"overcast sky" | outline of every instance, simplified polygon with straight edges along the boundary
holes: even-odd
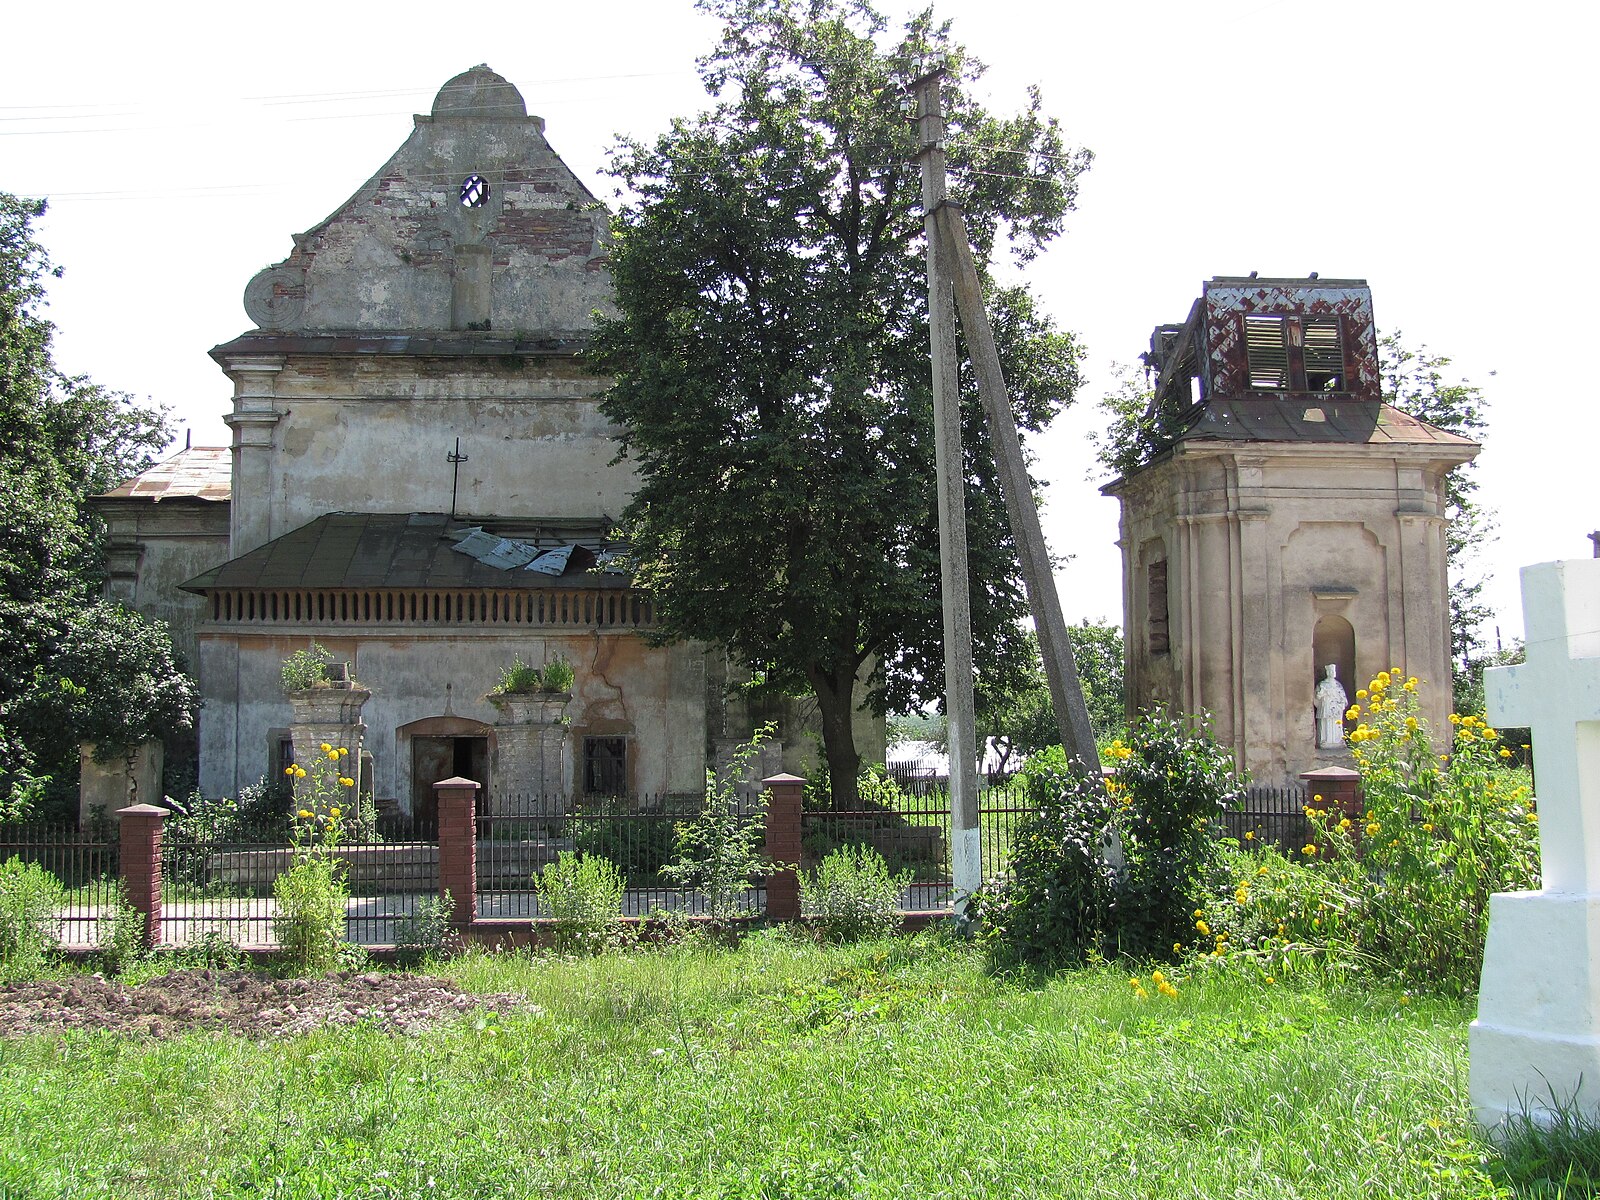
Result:
[[[1121,620],[1116,503],[1100,496],[1086,437],[1115,362],[1133,362],[1156,324],[1183,320],[1204,279],[1220,274],[1360,276],[1370,281],[1379,328],[1454,357],[1453,372],[1486,388],[1492,422],[1478,470],[1501,537],[1484,552],[1503,637],[1521,636],[1518,566],[1592,554],[1588,533],[1600,526],[1592,421],[1578,419],[1596,388],[1561,365],[1594,358],[1588,311],[1597,251],[1583,200],[1592,177],[1595,5],[1345,1],[1336,5],[1273,0],[1052,5],[1011,0],[947,0],[936,9],[991,70],[984,86],[995,109],[1016,109],[1035,81],[1072,141],[1096,153],[1066,236],[1028,272],[1034,291],[1088,349],[1087,383],[1075,407],[1038,446],[1049,487],[1045,530],[1054,553],[1073,557],[1058,575],[1067,616]],[[240,298],[252,274],[289,254],[292,236],[325,218],[393,154],[446,78],[483,61],[518,85],[556,150],[605,199],[613,192],[602,171],[616,134],[647,136],[705,103],[693,65],[715,29],[687,0],[611,0],[603,4],[107,4],[62,1],[9,11],[6,68],[0,75],[0,189],[51,200],[39,233],[66,275],[50,289],[60,364],[106,385],[168,403],[199,444],[226,445],[230,387],[206,351],[250,328]]]

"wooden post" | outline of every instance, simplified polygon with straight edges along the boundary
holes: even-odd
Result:
[[[780,774],[761,781],[768,792],[765,838],[765,852],[768,858],[784,866],[767,878],[766,915],[769,921],[795,921],[801,916],[798,870],[801,855],[803,778],[788,774]]]
[[[963,911],[967,897],[981,885],[981,849],[979,825],[968,552],[955,318],[947,252],[939,236],[936,215],[947,196],[940,83],[945,73],[941,68],[918,79],[912,86],[917,100],[928,284],[936,479],[940,549],[949,793],[952,818],[952,879],[957,916]]]
[[[116,814],[120,821],[120,872],[130,906],[143,916],[142,944],[147,948],[159,945],[161,937],[163,865],[162,860],[162,830],[168,809],[143,802],[118,810]]]
[[[1098,753],[1054,580],[1053,571],[992,330],[983,304],[981,287],[961,209],[947,201],[936,212],[941,241],[952,262],[956,300],[994,444],[997,465],[1057,721],[1066,748],[1082,776],[1093,777],[1099,770]]]
[[[477,920],[476,851],[476,798],[480,785],[469,779],[454,777],[434,784],[439,818],[439,883],[441,899],[452,901],[451,924],[462,931],[468,928]]]

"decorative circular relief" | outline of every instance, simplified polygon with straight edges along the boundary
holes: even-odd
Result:
[[[304,277],[302,272],[281,266],[268,268],[257,274],[245,288],[244,306],[249,317],[259,327],[266,329],[287,329],[297,322],[304,310]]]

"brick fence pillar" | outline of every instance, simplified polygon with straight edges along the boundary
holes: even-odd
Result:
[[[439,849],[439,883],[441,898],[448,898],[453,902],[451,924],[461,930],[469,927],[477,920],[476,881],[476,799],[480,786],[476,781],[456,777],[433,784],[437,798]]]
[[[780,774],[761,781],[769,794],[766,818],[765,851],[768,858],[785,866],[767,878],[766,917],[774,921],[794,921],[801,915],[798,870],[801,854],[802,795],[805,780],[789,774]]]
[[[1361,826],[1364,812],[1360,773],[1348,768],[1332,766],[1300,774],[1300,779],[1306,784],[1308,796],[1307,807],[1320,811],[1337,811],[1349,819],[1358,830]]]
[[[159,945],[162,910],[162,830],[168,809],[142,802],[117,811],[116,815],[120,820],[120,872],[130,906],[143,916],[142,944],[147,948]]]

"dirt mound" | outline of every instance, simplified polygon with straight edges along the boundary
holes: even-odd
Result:
[[[466,993],[449,981],[433,977],[381,972],[332,974],[319,977],[283,979],[248,970],[179,970],[132,987],[96,975],[63,980],[13,984],[0,989],[0,1037],[68,1029],[96,1029],[161,1038],[203,1029],[222,1030],[249,1037],[293,1035],[325,1026],[365,1023],[399,1034],[412,1034],[474,1009],[509,1011],[533,1007],[522,997]]]

